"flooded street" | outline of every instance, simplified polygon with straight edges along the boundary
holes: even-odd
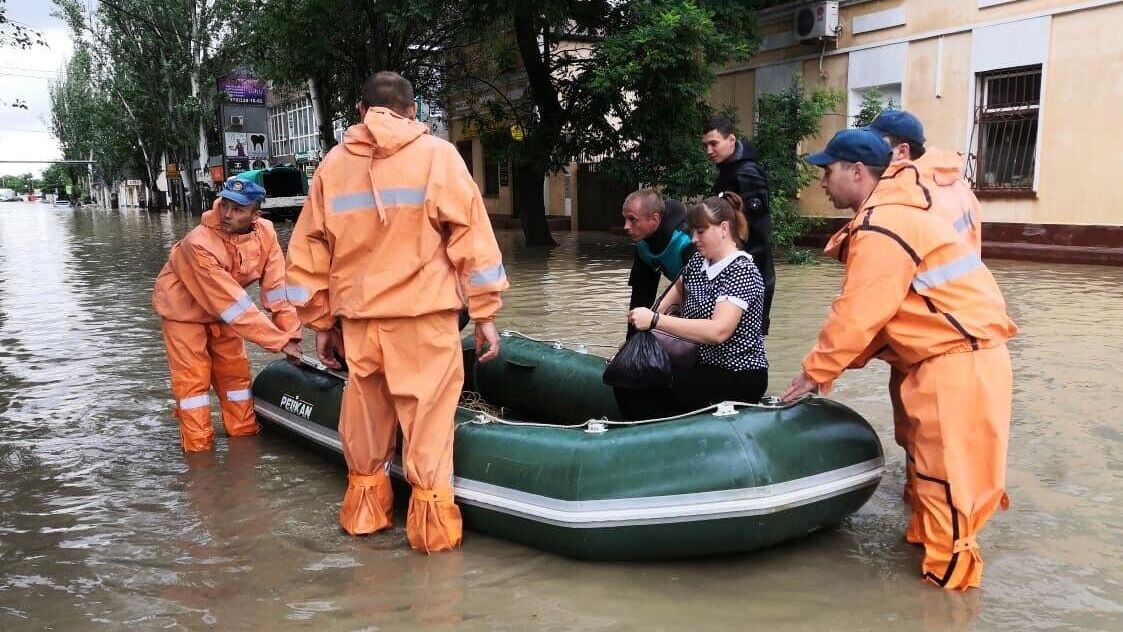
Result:
[[[1012,508],[996,515],[981,538],[987,563],[982,590],[949,595],[920,582],[920,551],[904,543],[903,454],[893,441],[885,364],[845,374],[831,396],[861,412],[882,435],[888,473],[872,500],[839,528],[754,554],[722,559],[651,564],[582,563],[468,532],[462,551],[428,557],[408,550],[401,516],[393,532],[357,540],[343,535],[335,521],[346,480],[343,465],[268,427],[258,438],[228,440],[218,427],[215,453],[185,457],[180,449],[158,319],[150,307],[151,286],[172,245],[197,219],[132,211],[66,210],[33,203],[0,204],[0,630],[184,629],[445,630],[987,629],[1123,629],[1123,431],[1119,423],[1120,359],[1123,355],[1123,268],[990,261],[1022,333],[1011,344],[1015,370],[1015,400],[1008,475]],[[500,233],[511,284],[498,325],[533,335],[612,345],[624,337],[630,246],[621,236],[559,234],[560,246],[549,254],[522,248],[520,234]],[[810,346],[841,279],[841,266],[826,261],[813,267],[780,266],[769,345],[771,394],[782,391]],[[256,369],[274,357],[250,345]],[[286,240],[291,224],[278,227]]]

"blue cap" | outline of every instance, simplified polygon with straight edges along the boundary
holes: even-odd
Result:
[[[243,179],[238,176],[232,176],[226,180],[224,187],[218,194],[218,196],[228,199],[240,205],[249,205],[260,201],[266,197],[266,192],[264,188],[252,181],[247,179]]]
[[[925,140],[923,127],[918,118],[906,111],[889,109],[881,112],[867,128],[883,136],[891,135],[919,146],[923,146]]]
[[[836,161],[860,162],[868,166],[881,167],[889,165],[891,158],[892,148],[880,135],[863,128],[841,130],[832,138],[823,151],[807,156],[806,161],[813,165],[823,167]]]

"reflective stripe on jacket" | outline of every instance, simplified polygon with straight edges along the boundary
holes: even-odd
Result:
[[[820,333],[817,344],[802,362],[805,372],[816,382],[829,385],[845,368],[869,355],[878,335],[905,365],[913,365],[931,357],[954,351],[967,351],[1001,344],[1016,334],[1016,326],[1007,316],[1001,291],[976,251],[957,235],[948,222],[929,212],[932,198],[914,164],[906,162],[891,165],[872,194],[845,229],[845,239],[832,239],[846,268],[843,286]]]
[[[928,147],[921,158],[913,163],[920,171],[922,180],[929,189],[932,197],[932,212],[947,221],[956,233],[977,253],[981,254],[982,234],[982,222],[981,207],[970,186],[962,176],[965,157],[960,153]]]
[[[295,310],[286,297],[284,260],[272,222],[259,218],[254,221],[252,230],[245,234],[229,234],[222,231],[218,212],[219,198],[213,208],[203,214],[201,223],[174,245],[167,261],[157,278],[152,300],[156,312],[165,319],[193,323],[223,322],[232,326],[238,334],[270,351],[279,351],[289,339],[300,338],[300,325]],[[272,314],[272,319],[258,309],[244,288],[256,281],[260,282],[262,303]]]
[[[454,145],[429,135],[426,126],[378,106],[369,110],[363,123],[347,129],[343,143],[330,151],[316,172],[307,201],[293,232],[288,251],[288,297],[296,306],[302,321],[318,330],[330,328],[338,317],[353,319],[408,317],[461,308],[466,300],[473,320],[491,320],[501,305],[500,292],[508,286],[505,270],[479,190]]]

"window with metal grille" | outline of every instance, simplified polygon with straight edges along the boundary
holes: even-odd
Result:
[[[1042,70],[1041,65],[1035,65],[977,74],[975,116],[976,152],[968,176],[978,192],[1032,192],[1036,166],[1036,153],[1040,106]]]

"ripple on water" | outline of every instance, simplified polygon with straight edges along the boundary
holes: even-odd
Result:
[[[276,434],[228,442],[220,431],[215,453],[185,458],[179,450],[159,326],[149,304],[152,283],[172,244],[194,221],[165,214],[91,211],[55,213],[30,205],[3,205],[0,223],[0,629],[168,628],[385,629],[441,627],[448,629],[730,629],[754,626],[813,629],[1121,628],[1123,533],[1115,500],[1123,496],[1123,472],[1114,398],[1119,383],[1111,359],[1123,356],[1123,269],[1002,262],[991,265],[1022,331],[1011,345],[1017,379],[1008,481],[1014,507],[993,519],[982,539],[988,563],[984,590],[949,596],[917,582],[918,551],[903,542],[902,459],[893,442],[884,366],[850,373],[839,380],[834,395],[870,419],[886,447],[887,475],[868,505],[838,528],[753,555],[659,564],[584,564],[470,533],[461,553],[428,557],[409,552],[402,524],[379,536],[354,539],[341,535],[336,519],[345,480],[344,467]],[[512,284],[499,325],[531,334],[615,346],[624,337],[630,245],[608,235],[561,235],[553,252],[523,247],[515,232],[498,232]],[[814,267],[780,266],[769,349],[773,393],[785,385],[813,340],[842,277],[839,265],[826,261]],[[251,359],[258,368],[271,356],[251,347]],[[292,225],[277,226],[286,240]]]

